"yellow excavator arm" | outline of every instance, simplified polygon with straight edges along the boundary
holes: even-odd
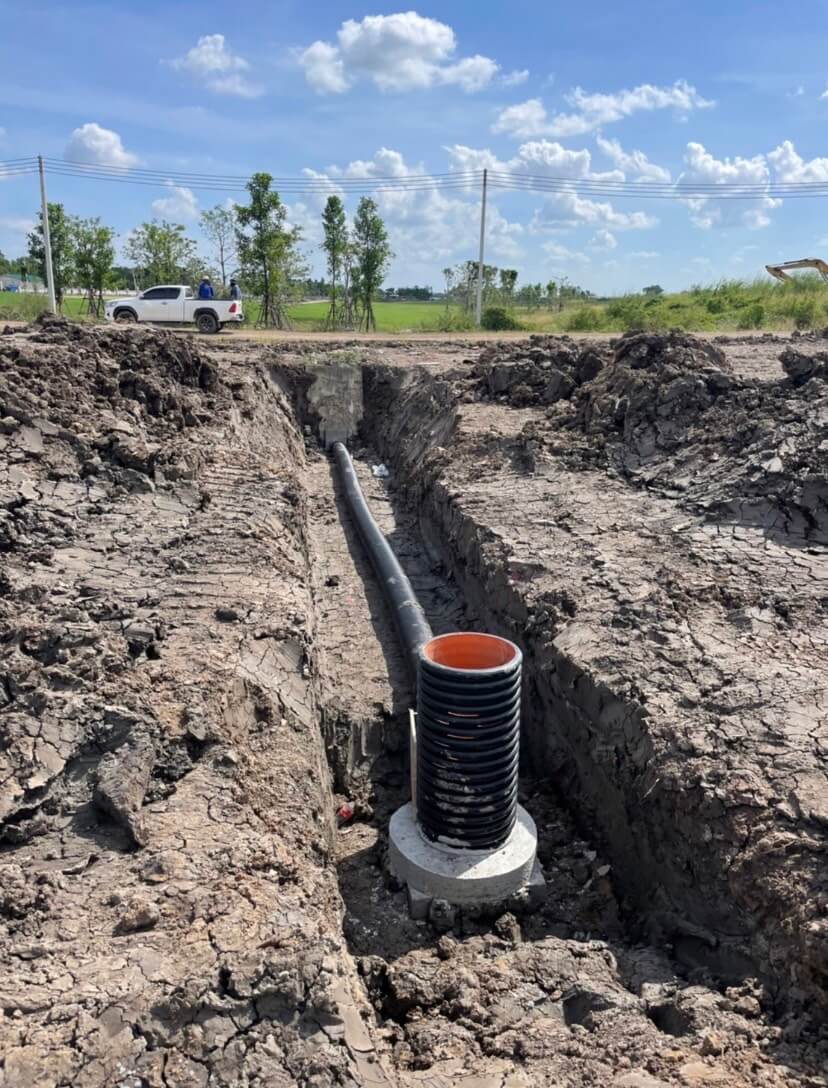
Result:
[[[766,265],[766,271],[774,277],[783,282],[792,279],[787,271],[802,268],[808,268],[815,269],[820,275],[824,281],[828,282],[828,263],[818,258],[806,258],[798,260],[789,261],[774,265]]]

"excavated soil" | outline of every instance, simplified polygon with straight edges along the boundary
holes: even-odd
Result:
[[[128,329],[97,330],[50,319],[0,337],[0,646],[0,1088],[248,1088],[276,1085],[419,1085],[472,1088],[826,1085],[828,714],[828,353],[820,337],[702,342],[685,336],[629,336],[615,343],[548,338],[488,345],[263,345]],[[388,815],[407,798],[406,736],[411,679],[318,435],[345,427],[371,507],[402,561],[435,631],[483,627],[518,640],[527,661],[521,799],[537,820],[547,893],[537,913],[412,920],[384,865]]]

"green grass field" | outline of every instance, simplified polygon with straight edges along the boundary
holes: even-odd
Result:
[[[655,297],[628,295],[598,302],[568,304],[562,311],[515,309],[514,316],[522,329],[533,332],[581,332],[614,333],[637,329],[653,330],[671,328],[711,332],[806,329],[828,327],[828,286],[817,276],[803,275],[786,284],[760,279],[752,282],[728,281]],[[408,333],[473,331],[471,324],[458,307],[435,303],[377,302],[375,306],[378,333],[404,335]],[[45,297],[0,292],[0,319],[30,320],[45,308]],[[303,332],[323,331],[327,302],[292,305],[288,312],[294,329]],[[85,305],[80,297],[67,298],[63,310],[69,317],[81,317]],[[256,302],[246,303],[247,328],[254,327],[259,312]]]
[[[378,332],[397,333],[424,331],[444,331],[462,322],[459,307],[450,306],[448,320],[445,305],[436,303],[375,303]],[[9,320],[31,320],[46,308],[46,295],[31,295],[20,293],[0,292],[0,317]],[[293,327],[299,332],[322,330],[328,306],[324,301],[293,305],[288,312]],[[84,299],[70,295],[64,300],[63,313],[70,317],[81,318],[85,310]],[[253,327],[258,317],[259,307],[255,301],[245,302],[246,326]]]

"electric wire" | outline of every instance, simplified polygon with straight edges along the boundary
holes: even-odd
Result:
[[[828,180],[739,182],[719,182],[679,178],[675,181],[652,179],[626,180],[609,176],[569,177],[487,168],[486,177],[490,189],[501,192],[545,194],[550,195],[571,194],[587,198],[632,198],[640,200],[746,200],[819,198],[828,197]],[[402,175],[296,176],[271,175],[273,187],[281,193],[292,196],[336,194],[458,192],[474,193],[482,186],[484,174],[482,168],[436,173],[415,173]],[[151,169],[146,167],[80,162],[46,157],[42,160],[47,173],[58,177],[111,182],[168,189],[177,187],[208,191],[235,192],[246,191],[249,179],[246,175]],[[0,179],[24,176],[38,171],[38,159],[30,156],[0,161]]]

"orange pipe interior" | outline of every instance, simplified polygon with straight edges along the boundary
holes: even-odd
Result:
[[[428,660],[440,665],[460,670],[477,670],[494,668],[508,663],[515,658],[515,649],[507,640],[492,635],[475,633],[455,633],[433,638],[423,646],[423,654]]]

